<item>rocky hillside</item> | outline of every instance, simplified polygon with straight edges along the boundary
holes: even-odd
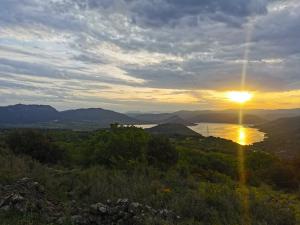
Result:
[[[24,178],[10,185],[0,186],[0,213],[12,211],[22,214],[30,214],[34,213],[41,216],[43,220],[49,223],[60,224],[65,224],[65,222],[69,221],[74,225],[121,225],[144,224],[144,221],[148,218],[160,218],[172,220],[177,220],[181,218],[173,213],[173,212],[166,209],[158,210],[152,208],[152,207],[135,202],[131,202],[127,199],[120,199],[115,202],[108,200],[103,203],[97,203],[89,205],[80,204],[73,200],[67,206],[61,203],[49,199],[43,186],[36,182],[28,178]]]

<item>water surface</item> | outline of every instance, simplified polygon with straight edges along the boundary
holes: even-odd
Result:
[[[220,137],[226,139],[231,140],[242,145],[249,145],[254,143],[257,142],[263,141],[265,134],[257,129],[244,125],[233,124],[211,123],[200,123],[195,126],[190,126],[189,128],[203,135],[204,136],[211,136]]]
[[[218,137],[226,139],[231,140],[242,145],[249,145],[254,143],[257,142],[263,141],[264,137],[264,133],[259,131],[258,129],[247,126],[243,126],[236,124],[214,123],[198,123],[197,125],[193,126],[189,126],[189,128],[200,134],[204,136],[211,136]],[[144,125],[135,125],[138,127],[145,128],[143,129],[150,128],[156,126],[156,124],[148,124]]]

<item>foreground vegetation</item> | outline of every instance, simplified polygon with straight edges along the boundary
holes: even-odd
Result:
[[[232,142],[217,138],[189,137],[161,137],[152,135],[141,129],[130,127],[119,127],[115,125],[108,130],[101,130],[93,132],[80,132],[57,130],[2,130],[0,138],[0,184],[5,185],[23,177],[29,177],[38,181],[45,186],[49,197],[63,202],[67,206],[75,201],[79,204],[101,202],[110,199],[114,201],[121,197],[149,205],[155,208],[164,208],[172,210],[182,218],[175,223],[189,225],[236,225],[245,224],[244,215],[248,213],[253,225],[288,225],[299,224],[300,201],[299,188],[300,178],[297,172],[300,168],[297,161],[284,161],[268,153],[249,147],[245,148],[246,156],[246,173],[248,180],[249,192],[246,197],[249,198],[249,212],[245,211],[244,201],[245,195],[239,183],[237,151],[240,146]],[[38,215],[18,214],[17,218],[13,212],[0,213],[0,224],[45,224]],[[173,224],[171,221],[163,221],[145,222],[145,224]]]

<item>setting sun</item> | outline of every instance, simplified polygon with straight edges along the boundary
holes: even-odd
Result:
[[[252,99],[253,95],[252,93],[245,91],[232,91],[227,93],[227,98],[232,101],[235,102],[240,103],[244,103]]]

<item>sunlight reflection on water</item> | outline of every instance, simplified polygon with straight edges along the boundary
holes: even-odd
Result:
[[[242,145],[249,145],[254,143],[257,142],[263,141],[264,137],[264,133],[259,131],[259,130],[251,127],[243,126],[237,124],[233,124],[211,123],[200,123],[195,126],[189,126],[189,128],[200,134],[204,136],[211,136],[218,137],[226,139],[231,140]],[[145,125],[136,125],[137,127],[146,128],[150,128],[154,126],[156,126],[156,124],[149,124]]]
[[[264,133],[259,131],[259,130],[254,128],[236,124],[230,124],[210,123],[200,123],[195,126],[191,126],[190,128],[195,131],[205,136],[211,136],[220,137],[226,139],[231,140],[242,145],[248,145],[253,144],[253,143],[262,141],[264,138]]]

